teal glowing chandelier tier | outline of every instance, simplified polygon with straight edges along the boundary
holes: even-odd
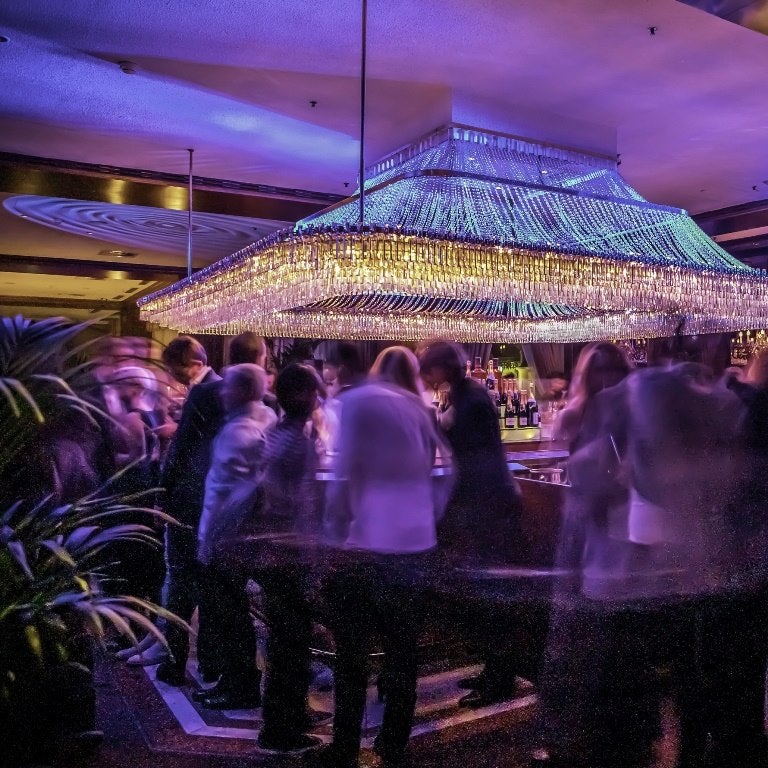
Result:
[[[252,329],[268,335],[413,340],[440,334],[461,341],[553,342],[671,335],[683,316],[687,333],[708,333],[764,326],[768,321],[768,276],[741,263],[710,240],[683,210],[648,203],[621,178],[612,159],[452,124],[391,155],[368,170],[361,207],[359,193],[283,231],[262,240],[139,302],[143,319],[186,332],[230,334]]]

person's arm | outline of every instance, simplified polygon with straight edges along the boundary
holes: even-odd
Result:
[[[115,420],[116,427],[115,432],[115,461],[117,468],[121,469],[140,459],[145,455],[146,447],[144,428],[144,424],[138,412],[132,411]]]

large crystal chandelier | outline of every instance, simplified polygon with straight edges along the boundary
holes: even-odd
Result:
[[[550,342],[670,336],[684,316],[686,333],[712,333],[768,325],[768,274],[737,261],[708,238],[683,210],[647,202],[621,178],[612,159],[459,125],[449,125],[381,160],[364,175],[365,220],[361,225],[359,193],[139,301],[142,318],[183,332],[233,334],[249,329],[274,336],[414,340],[438,335],[464,342]]]

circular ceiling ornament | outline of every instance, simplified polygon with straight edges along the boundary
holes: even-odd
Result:
[[[3,204],[8,212],[28,221],[58,230],[99,240],[117,243],[136,249],[156,250],[181,255],[187,253],[188,212],[141,206],[95,202],[43,196],[20,195],[6,199]],[[192,228],[193,240],[193,256],[205,261],[220,258],[284,227],[284,222],[194,211]]]

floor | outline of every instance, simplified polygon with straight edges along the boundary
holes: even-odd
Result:
[[[102,746],[94,755],[63,755],[45,764],[53,768],[245,768],[311,766],[311,754],[281,755],[260,750],[255,742],[260,722],[260,710],[212,712],[202,709],[188,697],[199,684],[193,661],[189,667],[190,685],[177,689],[154,680],[154,667],[132,668],[106,657],[100,660],[97,674],[99,727],[106,733]],[[527,764],[530,727],[536,698],[531,686],[521,685],[518,697],[501,705],[472,711],[458,709],[457,702],[463,691],[456,686],[457,680],[479,669],[471,666],[436,671],[431,669],[420,677],[417,716],[412,739],[413,764],[427,768],[521,768]],[[315,714],[314,733],[326,742],[329,738],[333,704],[331,692],[313,687],[309,703]],[[363,748],[370,746],[382,713],[382,706],[377,700],[375,686],[370,685]],[[379,766],[378,759],[366,748],[360,757],[363,768]]]

